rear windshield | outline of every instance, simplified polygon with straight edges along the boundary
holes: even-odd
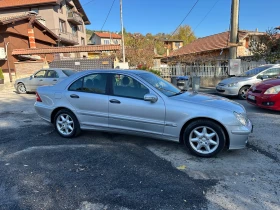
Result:
[[[68,76],[68,77],[78,72],[74,70],[62,70],[64,74]]]

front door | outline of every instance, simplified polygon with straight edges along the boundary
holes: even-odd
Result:
[[[29,85],[29,89],[32,91],[36,91],[36,89],[40,86],[48,85],[46,83],[46,74],[47,70],[41,70],[37,72],[36,72],[33,77],[30,78]]]
[[[75,113],[79,121],[82,128],[88,128],[92,129],[97,128],[97,129],[108,128],[108,101],[109,99],[107,93],[107,74],[97,73],[88,75],[77,80],[69,86],[67,94],[66,92],[66,97],[72,106],[74,107]]]
[[[165,107],[164,102],[159,95],[158,97],[158,101],[154,103],[148,101],[144,101],[144,95],[148,93],[156,94],[151,90],[144,85],[140,83],[137,79],[131,77],[123,74],[114,74],[110,77],[110,81],[112,85],[111,95],[109,97],[109,128],[125,130],[136,132],[140,132],[144,133],[161,135],[164,129],[165,115]]]

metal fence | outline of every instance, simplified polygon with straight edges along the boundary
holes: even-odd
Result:
[[[228,74],[228,66],[193,66],[175,65],[177,66],[162,67],[155,70],[159,70],[161,72],[161,76],[164,78],[168,78],[176,76],[187,76],[185,75],[194,76],[208,77],[223,76],[227,76]]]
[[[164,78],[170,78],[176,76],[187,76],[185,75],[191,76],[212,77],[224,77],[228,76],[228,72],[229,68],[228,66],[208,66],[204,65],[196,66],[178,65],[175,65],[173,66],[163,67],[155,69],[161,72],[161,76]],[[244,72],[248,70],[259,66],[266,63],[262,62],[250,62],[242,61],[241,66],[241,72]]]

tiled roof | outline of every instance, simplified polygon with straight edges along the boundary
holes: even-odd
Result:
[[[18,7],[31,5],[46,4],[55,4],[59,2],[59,0],[1,0],[0,3],[0,8],[1,8]]]
[[[199,53],[204,52],[216,50],[229,48],[230,36],[229,31],[225,32],[209,36],[197,39],[191,43],[186,45],[179,49],[171,52],[169,56],[170,57],[182,55]],[[249,32],[247,31],[239,31],[239,40],[241,40],[246,36],[247,36]]]
[[[117,39],[121,39],[122,38],[121,35],[113,33],[105,32],[95,32],[93,33],[102,38],[108,38]]]
[[[63,53],[68,53],[85,52],[104,51],[116,51],[120,50],[120,45],[88,45],[84,46],[80,46],[62,47],[56,47],[42,48],[38,48],[18,49],[14,49],[12,53],[12,55],[25,55],[40,54],[44,54]]]

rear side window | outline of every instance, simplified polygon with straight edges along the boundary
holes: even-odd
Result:
[[[87,92],[90,93],[105,94],[106,92],[107,78],[107,74],[91,74],[77,80],[70,86],[68,90],[71,91]]]
[[[65,75],[69,77],[70,76],[78,72],[74,70],[62,70],[62,71]]]

